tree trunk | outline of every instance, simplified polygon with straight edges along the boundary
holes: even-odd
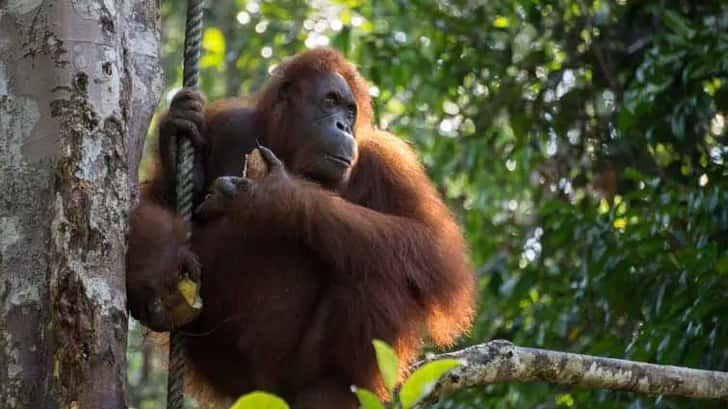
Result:
[[[127,328],[124,263],[129,209],[136,199],[136,173],[146,130],[161,91],[157,2],[136,0],[0,0],[0,400],[2,408],[125,408],[125,352]]]

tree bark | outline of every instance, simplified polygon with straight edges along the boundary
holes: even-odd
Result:
[[[457,390],[497,383],[531,382],[552,383],[583,388],[621,390],[653,395],[671,395],[695,398],[728,400],[728,372],[711,371],[631,361],[517,346],[506,340],[495,340],[484,344],[477,345],[461,350],[430,357],[425,361],[418,363],[416,367],[433,360],[448,358],[461,360],[462,365],[451,370],[435,384],[428,397],[419,407],[432,403]]]
[[[158,60],[159,34],[158,2],[136,0],[0,0],[0,399],[3,408],[125,408],[127,316],[125,290],[125,260],[128,213],[137,196],[136,184],[137,170],[147,125],[156,106],[162,85]]]

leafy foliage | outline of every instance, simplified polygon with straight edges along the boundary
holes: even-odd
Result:
[[[398,359],[393,349],[381,340],[374,340],[373,343],[376,353],[378,366],[386,387],[393,398],[389,407],[396,408],[409,409],[430,394],[437,381],[449,370],[460,365],[460,361],[453,359],[442,359],[429,362],[421,366],[405,379],[399,391],[395,391],[394,387],[397,379],[397,373],[399,364]],[[380,402],[376,395],[365,389],[353,387],[353,391],[357,396],[362,409],[385,409],[384,403]]]
[[[397,379],[398,359],[392,348],[382,340],[374,340],[373,344],[375,348],[379,370],[390,393],[397,398],[389,407],[407,409],[411,407],[429,394],[439,378],[449,370],[459,365],[459,361],[452,359],[435,360],[420,367],[405,380],[399,393],[394,392],[394,385]],[[280,397],[264,392],[257,391],[241,396],[230,409],[288,409],[289,407]],[[352,386],[352,391],[356,394],[362,409],[385,409],[385,406],[374,393],[365,389]]]
[[[230,1],[217,2],[207,13],[202,86],[210,99],[255,91],[278,61],[307,46],[330,44],[342,50],[371,81],[378,125],[406,138],[415,148],[465,229],[479,278],[481,307],[468,344],[503,337],[521,345],[728,371],[728,187],[726,114],[728,106],[728,4],[719,1],[529,0],[505,1],[430,0]],[[449,408],[553,408],[563,406],[599,408],[718,408],[720,403],[646,397],[607,391],[564,390],[546,385],[496,385],[462,393],[439,406]],[[164,1],[164,62],[169,84],[180,84],[184,2]]]

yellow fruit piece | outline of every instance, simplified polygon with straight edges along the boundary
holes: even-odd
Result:
[[[244,176],[252,180],[257,180],[261,179],[267,175],[269,171],[266,161],[263,158],[260,152],[260,150],[256,148],[250,154],[246,155],[246,173]]]
[[[198,284],[188,278],[183,278],[178,284],[178,289],[184,298],[186,302],[189,306],[195,306],[198,300]]]
[[[188,278],[182,278],[177,285],[177,291],[170,292],[163,300],[174,327],[178,328],[192,321],[201,313],[202,301],[199,295],[199,285]]]

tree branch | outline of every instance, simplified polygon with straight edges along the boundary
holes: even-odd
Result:
[[[506,340],[496,340],[457,351],[436,355],[416,364],[416,368],[435,359],[452,358],[463,361],[463,365],[450,371],[435,386],[429,397],[424,403],[432,403],[449,394],[462,389],[495,383],[514,382],[544,382],[585,388],[621,390],[654,395],[672,395],[688,397],[728,400],[728,373],[638,362],[517,346]]]

